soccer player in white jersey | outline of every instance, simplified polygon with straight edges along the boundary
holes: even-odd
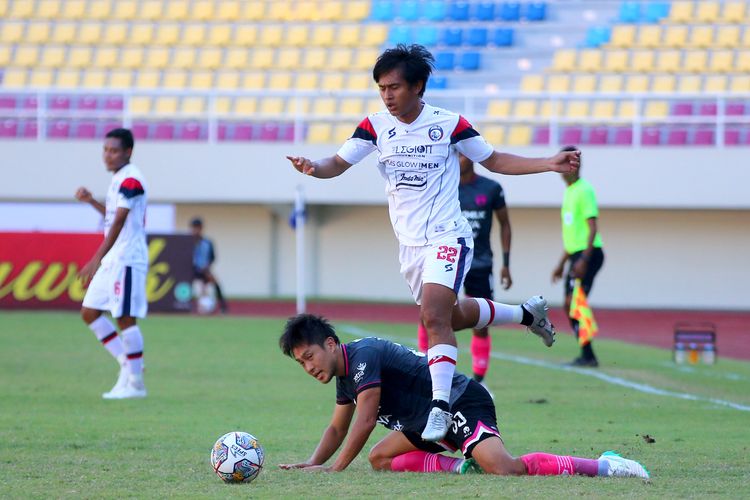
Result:
[[[114,129],[106,135],[103,151],[103,159],[107,169],[113,176],[104,205],[93,198],[91,192],[83,186],[76,191],[76,199],[88,203],[104,216],[104,240],[88,263],[79,271],[79,277],[88,286],[81,310],[82,319],[120,365],[120,372],[115,386],[102,397],[106,399],[142,398],[147,394],[143,379],[143,338],[136,319],[145,317],[147,312],[146,279],[148,264],[148,253],[144,226],[147,201],[145,182],[139,169],[130,162],[134,144],[133,134],[127,129]],[[119,336],[114,325],[102,314],[108,310],[116,321],[120,331]]]
[[[371,114],[360,123],[352,136],[334,156],[315,161],[303,157],[287,156],[298,172],[320,178],[331,178],[341,174],[373,152],[378,151],[378,168],[385,181],[391,221],[400,245],[401,272],[408,282],[428,333],[428,355],[433,395],[432,408],[421,438],[428,441],[437,441],[443,438],[451,425],[449,401],[451,383],[457,357],[455,330],[514,322],[526,325],[549,346],[554,342],[554,331],[547,317],[547,301],[536,295],[522,306],[502,304],[485,299],[468,299],[457,301],[457,294],[471,263],[473,242],[471,228],[461,212],[458,196],[459,172],[458,152],[494,172],[513,175],[547,172],[573,172],[579,164],[579,152],[561,152],[550,158],[526,158],[495,151],[461,115],[426,104],[422,99],[434,62],[433,56],[421,45],[399,45],[380,54],[373,70],[373,76],[387,110]]]

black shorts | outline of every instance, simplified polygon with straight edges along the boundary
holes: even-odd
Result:
[[[586,273],[581,282],[584,293],[588,296],[593,284],[596,275],[602,267],[604,260],[604,251],[600,248],[594,248],[589,260]],[[568,271],[565,280],[565,295],[568,296],[572,294],[576,280],[571,275],[571,270],[575,264],[582,256],[582,252],[577,252],[568,256]]]
[[[410,431],[402,431],[408,440],[418,449],[433,453],[461,450],[465,458],[470,458],[473,450],[476,445],[484,440],[494,436],[501,437],[497,425],[494,403],[487,390],[472,379],[465,391],[454,404],[451,410],[453,417],[453,423],[444,440],[439,442],[423,441],[419,433]]]
[[[493,283],[492,268],[487,268],[477,269],[471,268],[467,274],[464,281],[464,290],[467,296],[478,298],[493,299]]]

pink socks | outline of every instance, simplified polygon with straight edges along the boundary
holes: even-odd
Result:
[[[579,474],[589,476],[595,476],[599,475],[599,461],[595,459],[589,459],[567,456],[561,456],[544,453],[531,453],[520,457],[526,466],[527,471],[529,475],[570,475]]]
[[[471,342],[472,366],[473,373],[478,376],[483,377],[485,376],[488,369],[489,360],[491,349],[491,338],[489,335],[486,337],[480,337],[473,334]]]
[[[391,464],[391,470],[397,472],[450,472],[457,473],[463,461],[463,458],[455,458],[438,454],[434,454],[422,451],[412,451],[393,458]]]

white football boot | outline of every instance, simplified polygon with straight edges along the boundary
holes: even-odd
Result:
[[[609,463],[608,468],[607,475],[611,477],[637,477],[646,480],[650,478],[648,471],[639,463],[633,460],[627,459],[612,451],[606,451],[599,458],[599,460],[605,460]]]
[[[138,377],[130,375],[125,385],[121,389],[116,392],[114,390],[104,396],[107,399],[121,399],[144,398],[148,395],[143,380],[142,376]]]
[[[432,407],[428,417],[426,425],[421,435],[423,440],[433,442],[442,440],[445,437],[452,422],[452,417],[450,413],[445,411],[438,407]]]
[[[119,393],[127,384],[129,376],[129,372],[125,356],[122,356],[122,359],[117,359],[120,364],[120,369],[118,377],[116,383],[111,390],[102,394],[103,399],[112,399],[111,395],[114,394]]]
[[[549,310],[546,299],[541,296],[533,296],[524,303],[523,307],[531,313],[533,317],[533,321],[531,325],[527,326],[528,330],[541,338],[546,347],[550,347],[554,344],[556,332],[548,317],[547,311]]]

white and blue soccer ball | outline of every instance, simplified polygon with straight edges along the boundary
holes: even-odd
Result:
[[[211,465],[218,476],[227,483],[248,483],[254,480],[260,473],[263,466],[265,453],[263,448],[254,436],[246,432],[236,431],[227,433],[219,438],[214,445],[211,452]]]

